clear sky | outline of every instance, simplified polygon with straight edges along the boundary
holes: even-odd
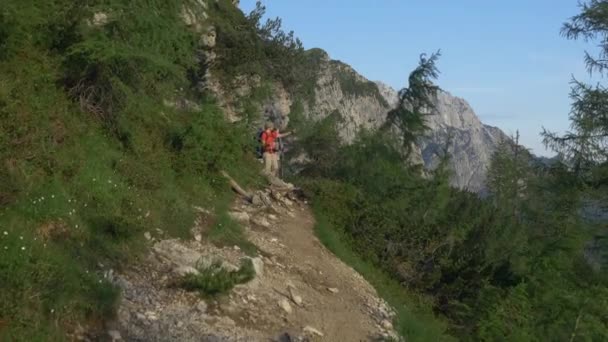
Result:
[[[307,48],[320,47],[327,51],[332,58],[347,62],[368,79],[382,81],[398,89],[406,85],[408,73],[416,66],[420,53],[441,50],[443,55],[438,64],[441,73],[438,83],[445,90],[468,101],[484,123],[500,127],[508,134],[520,130],[521,142],[538,154],[549,155],[542,146],[539,134],[543,126],[554,131],[568,130],[569,82],[573,76],[584,80],[588,78],[583,61],[584,50],[593,47],[588,43],[567,40],[560,35],[560,28],[567,19],[578,13],[577,0],[299,0],[264,0],[268,16],[282,18],[285,31],[293,30]],[[246,13],[255,7],[255,0],[241,0],[241,7]]]

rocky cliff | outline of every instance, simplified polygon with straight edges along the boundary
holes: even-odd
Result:
[[[453,96],[442,90],[435,99],[435,111],[428,117],[429,133],[419,141],[414,159],[421,160],[427,169],[432,169],[437,166],[441,153],[450,137],[451,141],[448,148],[450,155],[453,172],[452,185],[476,192],[483,192],[486,172],[491,156],[499,142],[507,137],[500,129],[483,124],[470,106],[464,99]],[[396,105],[398,97],[397,92],[389,86],[380,82],[370,82],[346,64],[325,59],[321,67],[316,90],[316,103],[310,110],[319,117],[323,117],[335,111],[339,112],[345,120],[340,134],[347,142],[352,140],[358,130],[362,128],[376,128],[385,120],[387,112]],[[345,78],[351,82],[344,82]]]
[[[396,102],[388,95],[382,94],[381,89],[373,82],[368,80],[359,74],[350,66],[339,61],[331,60],[327,54],[323,52],[322,58],[318,59],[319,63],[316,81],[315,94],[313,103],[308,105],[307,111],[310,118],[317,120],[324,118],[333,113],[339,114],[342,120],[339,133],[342,139],[347,143],[352,141],[360,129],[374,129],[378,127],[385,121],[386,115]]]
[[[435,112],[427,118],[430,130],[426,137],[420,139],[419,146],[421,155],[426,167],[431,169],[437,166],[440,156],[450,138],[448,149],[451,160],[451,165],[453,170],[452,183],[457,187],[477,192],[483,191],[487,169],[490,163],[490,159],[497,145],[503,140],[509,138],[498,128],[486,125],[481,122],[471,107],[464,99],[453,96],[446,92],[440,92],[435,101]]]

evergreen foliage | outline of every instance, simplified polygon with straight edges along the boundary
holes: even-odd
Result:
[[[305,129],[301,142],[315,164],[301,173],[305,178],[299,180],[313,200],[317,216],[323,221],[325,231],[331,229],[358,255],[390,275],[407,290],[430,298],[434,311],[449,321],[448,333],[462,340],[518,340],[532,341],[555,340],[601,340],[608,332],[608,326],[601,308],[605,305],[604,294],[608,289],[605,275],[592,270],[585,257],[584,248],[591,231],[581,218],[581,189],[576,176],[566,164],[538,165],[531,154],[518,144],[518,137],[502,142],[492,159],[488,175],[489,196],[485,198],[449,187],[448,155],[430,177],[423,177],[417,168],[409,165],[402,151],[402,141],[413,141],[425,131],[424,116],[437,87],[429,83],[429,78],[437,75],[433,58],[421,60],[421,66],[412,73],[409,87],[400,92],[400,107],[393,111],[391,122],[406,130],[407,137],[395,135],[386,129],[378,132],[362,132],[351,146],[325,145],[337,135],[335,122],[331,118],[312,124],[314,134],[307,137]],[[320,158],[314,141],[328,148]],[[408,338],[416,338],[417,333],[403,329]]]
[[[428,57],[424,54],[421,55],[418,67],[410,73],[408,80],[409,86],[400,90],[398,96],[399,96],[398,105],[388,113],[384,129],[392,128],[397,130],[401,136],[400,138],[407,157],[411,153],[412,145],[423,132],[429,128],[426,126],[425,117],[434,109],[433,100],[439,88],[431,82],[438,77],[439,73],[436,64],[441,54],[439,51]]]
[[[570,115],[571,131],[562,136],[555,133],[544,130],[543,135],[545,145],[562,154],[565,159],[571,164],[577,174],[589,176],[598,164],[606,165],[608,158],[608,90],[600,84],[594,86],[586,84],[574,79],[571,92],[572,106]],[[599,41],[599,54],[596,58],[589,53],[585,53],[585,63],[590,74],[596,72],[603,77],[608,67],[608,48],[606,26],[608,22],[608,2],[604,0],[593,0],[581,2],[581,13],[573,17],[563,26],[562,33],[567,39],[577,39],[582,38],[587,41]],[[606,177],[601,177],[598,181],[604,185],[607,181]]]
[[[191,273],[184,276],[179,282],[180,286],[189,291],[199,291],[201,295],[208,296],[218,295],[230,291],[236,285],[245,283],[252,280],[256,274],[251,259],[246,259],[238,270],[229,270],[224,267],[221,262],[215,262],[208,266],[199,265],[197,268],[199,273],[195,274]]]

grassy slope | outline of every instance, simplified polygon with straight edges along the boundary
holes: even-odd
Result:
[[[185,91],[180,94],[197,103],[200,108],[190,112],[178,111],[164,105],[162,100],[173,100],[177,88],[189,88],[188,71],[193,69],[192,53],[197,37],[191,34],[179,17],[182,1],[174,0],[150,4],[144,0],[112,1],[102,4],[111,19],[105,26],[93,27],[88,23],[99,4],[57,0],[46,2],[8,0],[0,14],[0,208],[0,340],[65,340],[65,334],[83,322],[94,325],[113,315],[118,292],[102,275],[109,268],[116,269],[137,258],[145,248],[143,232],[160,229],[170,236],[187,237],[195,217],[193,205],[207,208],[222,216],[233,197],[218,170],[224,169],[246,186],[256,181],[258,167],[250,153],[251,141],[245,127],[226,122],[221,111],[213,102]],[[214,241],[249,246],[228,219],[220,219],[211,237]],[[102,95],[87,99],[89,107],[81,107],[78,99],[87,93],[80,83]]]

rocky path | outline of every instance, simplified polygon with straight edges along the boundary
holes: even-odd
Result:
[[[114,340],[141,341],[362,341],[385,340],[394,335],[391,323],[392,311],[377,295],[374,289],[357,273],[334,256],[318,240],[313,232],[314,220],[307,204],[277,196],[262,194],[269,206],[264,210],[244,203],[235,205],[232,215],[246,227],[248,237],[258,248],[260,256],[253,258],[257,275],[253,281],[236,287],[229,294],[215,298],[202,299],[198,294],[187,292],[172,284],[176,277],[192,270],[197,262],[215,259],[222,260],[226,267],[235,267],[246,255],[236,247],[218,248],[205,242],[200,235],[209,217],[203,213],[190,241],[155,239],[148,235],[153,250],[145,261],[121,274],[111,277],[124,290],[117,320],[108,335]]]

